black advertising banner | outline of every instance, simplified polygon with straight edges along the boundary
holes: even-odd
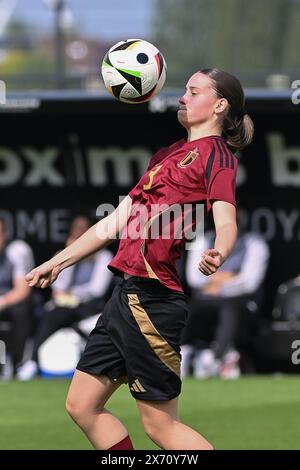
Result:
[[[153,152],[185,136],[185,132],[177,122],[176,111],[179,94],[161,94],[148,104],[138,105],[127,105],[95,94],[50,92],[42,94],[8,96],[6,105],[0,108],[0,183],[1,193],[0,216],[5,218],[10,236],[27,240],[34,250],[36,262],[42,261],[63,245],[72,210],[81,207],[89,207],[93,215],[100,204],[107,203],[107,208],[118,205],[119,196],[124,196],[135,184],[144,171]],[[271,262],[268,274],[268,291],[272,295],[278,284],[300,273],[300,210],[299,206],[300,184],[300,105],[292,103],[292,92],[256,92],[247,93],[247,108],[255,124],[255,138],[253,144],[241,155],[238,176],[238,202],[245,210],[248,228],[264,235],[271,247]]]

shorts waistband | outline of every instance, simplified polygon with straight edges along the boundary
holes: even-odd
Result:
[[[184,295],[182,296],[187,297],[184,292],[176,291],[165,286],[157,279],[145,278],[126,274],[128,275],[123,277],[122,286],[125,290],[129,289],[140,288],[143,290],[149,291],[154,294],[163,295],[168,295],[172,294],[179,295]]]
[[[154,286],[160,287],[167,290],[171,290],[163,285],[161,282],[156,279],[139,277],[140,276],[129,275],[126,273],[124,273],[122,284],[122,285],[139,284],[156,285]]]
[[[132,277],[135,277],[131,275],[125,272],[124,271],[123,277],[126,281],[128,279]]]

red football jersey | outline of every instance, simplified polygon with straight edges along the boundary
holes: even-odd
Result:
[[[235,198],[235,188],[237,165],[237,160],[228,147],[224,138],[219,136],[209,136],[188,142],[183,139],[157,152],[151,159],[146,172],[129,194],[132,199],[133,207],[125,229],[122,233],[118,251],[116,255],[108,266],[110,270],[118,274],[126,273],[140,277],[157,279],[168,288],[178,291],[183,291],[176,268],[176,262],[180,256],[185,239],[186,224],[182,221],[188,217],[184,210],[172,214],[172,207],[181,208],[201,202],[206,204],[206,209],[210,210],[213,201],[220,200],[236,205]]]

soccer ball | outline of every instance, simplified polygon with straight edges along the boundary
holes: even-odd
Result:
[[[119,42],[110,48],[103,60],[102,65],[102,74],[105,86],[112,95],[119,100],[128,103],[136,104],[145,102],[149,100],[163,87],[166,77],[166,64],[164,58],[160,52],[153,44],[141,39],[127,39],[129,40]]]

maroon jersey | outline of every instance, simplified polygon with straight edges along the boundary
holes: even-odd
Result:
[[[185,227],[184,223],[177,224],[187,215],[184,210],[177,212],[169,217],[167,225],[159,227],[159,219],[163,219],[171,207],[183,207],[200,202],[205,203],[206,209],[210,210],[213,201],[220,200],[236,205],[235,198],[235,186],[237,166],[237,160],[231,152],[223,138],[219,136],[210,136],[187,142],[183,139],[166,148],[161,149],[151,159],[146,172],[129,194],[132,199],[133,207],[125,229],[122,233],[118,251],[116,255],[108,266],[110,270],[118,274],[126,273],[141,277],[158,279],[164,286],[177,291],[183,291],[176,268],[176,261],[180,256],[183,245],[186,239],[184,229],[179,237],[177,227]],[[156,226],[153,234],[154,221]]]

